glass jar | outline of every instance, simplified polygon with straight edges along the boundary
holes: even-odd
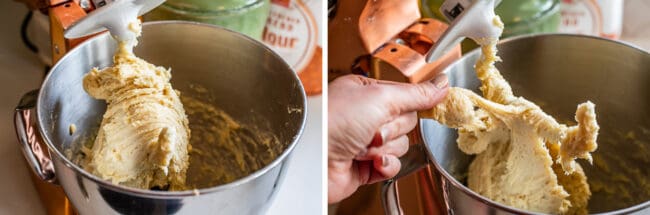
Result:
[[[560,4],[559,0],[527,0],[523,1],[504,1],[495,9],[495,13],[500,16],[506,27],[504,28],[503,37],[507,37],[526,34],[556,32],[558,31],[561,18],[560,13]]]
[[[260,40],[270,9],[270,0],[220,0],[216,1],[212,0],[167,0],[165,3],[145,15],[145,20],[184,20],[193,21],[217,25],[239,32],[243,33],[253,38]]]

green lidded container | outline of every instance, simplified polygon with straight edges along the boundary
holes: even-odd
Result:
[[[499,15],[505,26],[502,38],[505,38],[518,35],[541,33],[550,33],[558,31],[561,19],[560,15],[560,0],[502,0],[495,10],[495,14]],[[420,8],[423,16],[447,21],[439,10],[445,0],[420,0]],[[470,50],[478,46],[474,44],[466,41],[463,42],[463,51]]]
[[[507,0],[503,0],[501,4],[496,8],[495,13],[499,15],[504,23],[508,27],[504,29],[503,37],[507,37],[526,34],[539,33],[545,33],[556,32],[558,31],[561,19],[560,15],[560,0],[525,0],[519,1]]]
[[[184,20],[193,21],[217,25],[236,31],[243,33],[253,38],[260,40],[270,11],[270,0],[165,0],[167,1],[144,16],[145,21],[160,20]]]

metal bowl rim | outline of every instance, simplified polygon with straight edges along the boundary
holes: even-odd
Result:
[[[488,205],[511,213],[522,214],[544,214],[541,213],[526,211],[512,207],[496,202],[477,193],[461,183],[452,176],[435,160],[428,143],[426,143],[426,138],[422,138],[428,151],[427,155],[438,172],[448,181],[467,195],[474,199],[482,202]],[[527,39],[533,39],[541,37],[572,37],[598,40],[602,42],[607,42],[612,43],[633,49],[642,53],[650,57],[650,53],[647,51],[633,44],[622,41],[617,41],[600,37],[585,35],[558,33],[540,33],[538,34],[522,35],[508,38],[500,41],[498,45],[510,42]],[[597,213],[595,214],[603,215],[622,214],[626,214],[642,210],[650,207],[650,200],[629,207],[607,212]],[[454,62],[446,67],[442,72],[447,73],[450,68],[454,67],[469,56],[475,55],[481,50],[477,48],[465,54]],[[421,126],[420,131],[423,136],[425,133],[425,126]],[[420,119],[420,123],[423,124],[428,121],[432,119]]]
[[[245,35],[219,26],[189,21],[156,21],[143,23],[143,27],[151,25],[176,25],[176,24],[197,26],[204,28],[212,28],[221,31],[225,31],[235,35],[256,45],[269,53],[282,63],[287,69],[293,73],[292,77],[298,85],[302,100],[302,117],[298,131],[292,139],[289,145],[284,149],[283,153],[278,156],[270,163],[250,174],[229,183],[224,184],[207,188],[179,191],[156,191],[134,188],[121,185],[117,185],[102,179],[86,171],[82,168],[72,162],[52,144],[52,142],[46,133],[39,113],[44,87],[40,88],[36,106],[38,129],[43,139],[50,151],[54,151],[67,167],[71,167],[76,173],[80,174],[103,187],[119,192],[127,193],[132,195],[149,198],[164,199],[172,199],[212,193],[231,189],[254,180],[277,166],[286,160],[297,144],[302,135],[305,125],[307,112],[306,95],[302,84],[292,67],[274,51],[260,42]],[[59,62],[65,61],[75,50],[88,45],[93,41],[97,40],[101,37],[110,37],[108,31],[96,36],[81,43],[60,59]],[[48,73],[41,86],[45,86],[54,72],[60,65],[58,62]]]

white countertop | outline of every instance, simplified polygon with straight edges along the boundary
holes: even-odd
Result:
[[[29,214],[36,215],[46,213],[33,186],[23,157],[18,145],[13,124],[13,111],[23,93],[39,87],[43,73],[44,67],[35,54],[31,53],[23,44],[20,39],[20,24],[27,11],[25,6],[10,0],[0,1],[0,20],[4,29],[0,32],[0,123],[0,167],[0,214]],[[321,96],[308,98],[308,119],[302,138],[296,147],[288,168],[287,176],[282,187],[268,211],[269,214],[320,214],[322,202],[322,192],[321,188],[322,180],[321,164],[322,132],[321,118],[322,112],[322,101]]]

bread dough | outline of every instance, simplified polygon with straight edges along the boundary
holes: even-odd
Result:
[[[184,93],[181,99],[190,122],[192,150],[190,152],[190,164],[187,170],[187,178],[186,185],[188,189],[195,188],[201,189],[226,184],[250,175],[268,165],[281,154],[289,143],[280,141],[275,134],[269,132],[265,129],[261,129],[256,126],[262,126],[263,122],[258,123],[244,124],[234,119],[223,110],[214,105],[215,100],[211,92],[204,87],[192,84]],[[251,112],[247,117],[253,120],[261,116]]]
[[[580,158],[592,161],[590,153],[596,150],[597,146],[596,140],[599,128],[594,110],[595,106],[589,101],[579,105],[576,112],[577,125],[569,126],[559,123],[553,118],[542,111],[538,106],[522,97],[514,96],[511,87],[494,66],[494,62],[500,60],[496,55],[496,47],[497,39],[487,39],[480,41],[482,54],[475,66],[478,77],[482,84],[481,88],[484,98],[466,89],[451,87],[446,99],[431,110],[420,113],[420,116],[432,118],[449,127],[457,128],[459,135],[457,142],[460,149],[467,154],[477,154],[469,167],[468,184],[470,189],[494,201],[517,208],[537,212],[557,214],[565,214],[586,213],[587,202],[591,194],[582,168],[573,160]],[[498,17],[494,20],[497,26],[502,25]]]
[[[99,70],[95,68],[84,77],[83,86],[88,94],[97,99],[105,100],[107,104],[107,109],[103,117],[97,136],[87,157],[85,168],[96,176],[114,183],[142,189],[154,188],[176,190],[183,189],[185,182],[188,163],[188,155],[190,130],[188,126],[188,120],[179,97],[179,92],[175,91],[170,83],[171,74],[170,70],[156,66],[136,57],[131,51],[134,41],[119,41],[119,46],[114,58],[114,66]],[[140,30],[139,20],[128,28],[139,34]]]

